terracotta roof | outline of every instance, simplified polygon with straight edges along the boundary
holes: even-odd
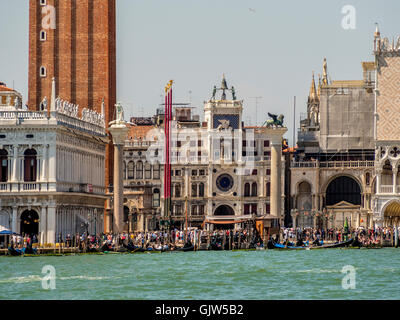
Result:
[[[13,92],[16,90],[6,87],[5,83],[0,82],[0,92],[5,92],[3,91],[11,92],[9,91]]]
[[[154,126],[131,126],[129,132],[128,130],[127,139],[130,140],[145,140],[147,133],[151,130],[155,128]]]

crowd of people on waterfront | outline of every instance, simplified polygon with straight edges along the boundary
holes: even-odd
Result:
[[[363,227],[355,228],[350,228],[347,230],[344,228],[331,228],[327,229],[313,228],[297,228],[282,228],[281,233],[283,243],[288,241],[293,242],[300,239],[306,242],[312,243],[316,241],[323,242],[329,241],[330,242],[337,242],[346,241],[352,239],[357,239],[364,246],[380,244],[384,241],[392,241],[394,234],[394,227],[380,227],[373,229],[368,229]],[[399,235],[400,233],[400,226],[399,228]]]
[[[130,244],[136,246],[143,248],[158,248],[166,246],[171,247],[188,243],[198,245],[206,243],[216,241],[228,243],[230,240],[232,248],[237,247],[237,243],[246,243],[250,241],[250,235],[249,230],[245,229],[231,230],[225,230],[209,231],[197,229],[192,229],[187,231],[180,229],[167,230],[159,231],[137,232],[115,234],[111,233],[98,235],[76,234],[72,235],[68,234],[64,239],[60,234],[58,242],[64,244],[66,248],[78,247],[82,250],[89,248],[98,248],[105,244],[111,247],[118,247]]]
[[[57,242],[66,248],[77,248],[84,250],[91,248],[99,248],[106,244],[110,247],[118,247],[130,244],[143,248],[158,248],[166,246],[171,247],[188,243],[199,245],[206,243],[210,246],[210,243],[217,242],[222,245],[226,244],[230,244],[229,249],[240,248],[241,244],[248,244],[252,243],[258,246],[264,246],[263,240],[270,240],[265,238],[260,237],[257,231],[246,228],[247,229],[221,230],[210,231],[198,229],[192,229],[188,230],[176,229],[159,231],[137,232],[114,234],[105,234],[91,235],[87,233],[68,234],[64,237],[60,234],[58,237]],[[313,228],[287,228],[281,227],[279,234],[275,235],[274,241],[283,243],[292,242],[294,243],[300,240],[306,243],[332,243],[356,239],[363,245],[367,246],[372,245],[382,244],[382,242],[392,241],[395,234],[394,228],[390,227],[367,229],[362,227],[356,228],[331,228],[327,229]],[[10,237],[11,245],[17,248],[30,247],[35,244],[40,243],[36,235],[19,235],[15,234]]]

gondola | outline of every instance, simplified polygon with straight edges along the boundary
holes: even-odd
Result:
[[[32,247],[26,247],[22,249],[23,253],[24,254],[28,254],[33,255],[37,254],[37,249]]]
[[[114,250],[111,245],[110,245],[106,243],[104,243],[102,247],[100,249],[101,252],[105,252],[114,251]]]
[[[212,250],[216,251],[223,250],[223,247],[221,243],[216,241],[214,241],[210,243],[208,250]]]
[[[174,251],[186,252],[193,251],[194,251],[194,246],[193,245],[189,246],[180,248],[176,248]]]
[[[15,249],[14,247],[10,247],[9,246],[8,251],[11,256],[20,256],[24,254],[23,250],[19,249]]]
[[[317,246],[289,246],[282,244],[276,243],[273,241],[270,242],[268,246],[269,249],[291,250],[304,250],[323,249],[336,248],[347,247],[351,245],[353,243],[354,239],[350,239],[350,240],[342,242],[338,242],[336,243]]]

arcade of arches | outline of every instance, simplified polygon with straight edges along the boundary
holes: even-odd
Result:
[[[293,227],[308,228],[320,228],[343,227],[344,222],[347,218],[351,227],[357,227],[361,225],[369,225],[372,221],[371,217],[366,212],[366,207],[370,206],[365,199],[359,182],[353,177],[345,175],[335,177],[326,183],[326,188],[324,193],[318,195],[313,192],[313,188],[310,182],[306,181],[300,182],[296,188],[296,193],[293,200],[294,208],[292,211]]]

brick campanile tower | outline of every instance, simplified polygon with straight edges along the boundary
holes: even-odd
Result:
[[[84,108],[90,108],[100,113],[103,98],[105,103],[105,114],[106,126],[112,120],[115,114],[116,92],[116,9],[115,0],[29,0],[29,95],[28,106],[30,110],[38,110],[45,96],[50,103],[52,82],[52,78],[56,77],[56,95],[63,99],[80,106],[80,111]],[[113,182],[113,149],[111,141],[107,149],[106,166],[106,187]]]

